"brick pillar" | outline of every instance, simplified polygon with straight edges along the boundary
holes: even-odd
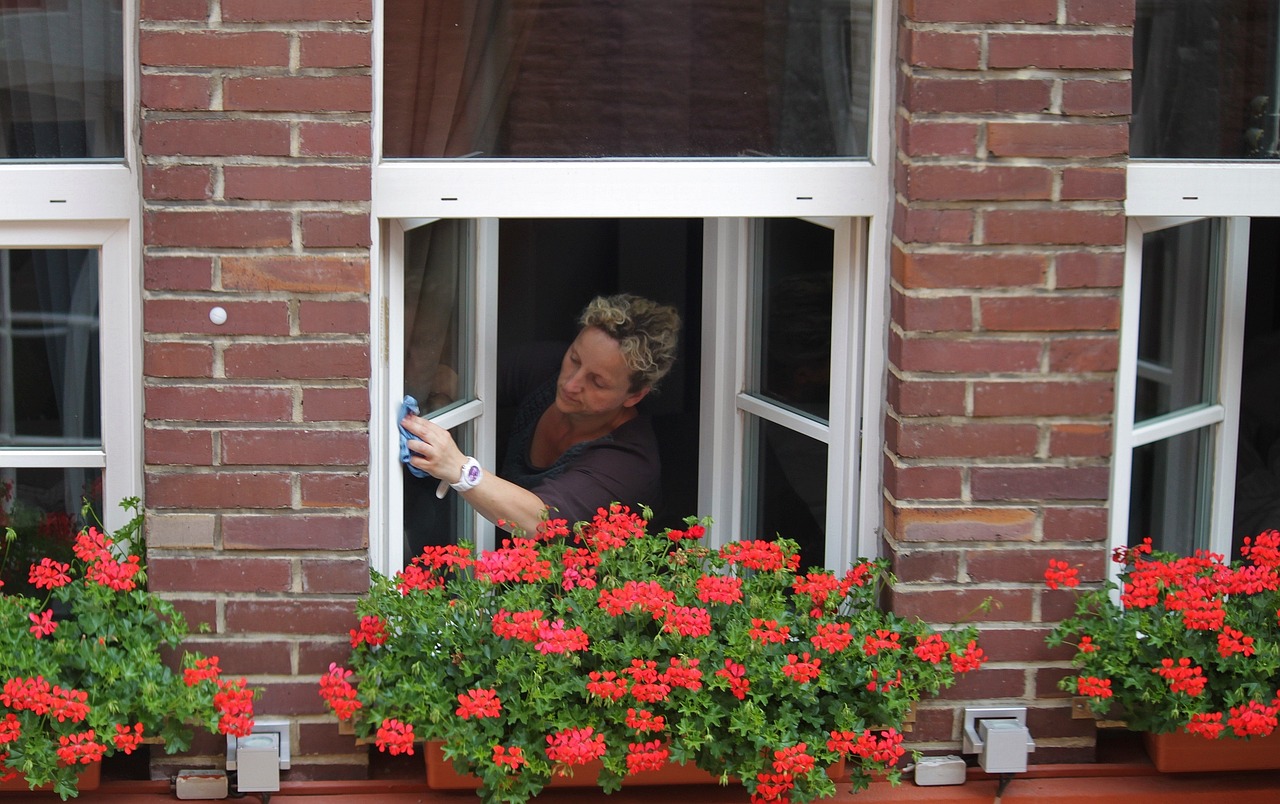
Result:
[[[1043,571],[1052,556],[1080,566],[1083,579],[1100,580],[1106,569],[1106,521],[1125,224],[1122,209],[1128,136],[1134,0],[902,0],[900,21],[898,139],[885,456],[886,540],[899,580],[891,599],[896,611],[942,624],[964,618],[982,623],[990,664],[920,711],[916,747],[954,749],[960,734],[960,711],[966,703],[1026,705],[1037,747],[1033,762],[1082,761],[1093,756],[1093,723],[1071,718],[1069,700],[1056,688],[1070,653],[1046,649],[1043,640],[1052,623],[1067,612],[1071,597],[1044,589]]]
[[[177,601],[193,624],[208,623],[212,633],[190,639],[189,647],[219,655],[226,673],[265,689],[256,711],[295,719],[291,779],[362,775],[366,761],[350,737],[339,737],[316,692],[317,676],[347,652],[343,635],[353,621],[354,595],[368,588],[369,296],[372,0],[142,0],[139,44],[144,207],[145,485],[151,586]],[[224,742],[201,740],[195,750],[221,763]],[[226,323],[211,324],[210,310],[225,308]],[[162,759],[152,772],[170,770]]]

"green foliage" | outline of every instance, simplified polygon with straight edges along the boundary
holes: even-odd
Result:
[[[891,580],[884,561],[861,562],[842,576],[821,569],[797,574],[797,546],[791,541],[735,543],[715,550],[698,542],[707,524],[690,517],[687,530],[647,534],[644,518],[617,506],[569,532],[562,522],[545,523],[532,538],[514,537],[497,550],[472,559],[469,548],[429,548],[395,579],[374,574],[370,592],[358,605],[362,628],[353,631],[350,670],[335,666],[321,681],[321,693],[340,716],[355,719],[357,734],[394,753],[408,750],[408,738],[396,739],[384,730],[395,723],[411,725],[413,739],[439,740],[457,769],[479,776],[485,799],[521,803],[579,763],[573,753],[550,756],[549,738],[586,727],[603,742],[601,788],[616,790],[648,747],[675,762],[689,762],[724,779],[735,778],[764,801],[784,792],[791,800],[806,801],[835,793],[825,768],[843,757],[857,786],[902,757],[900,726],[915,701],[952,683],[956,672],[976,668],[983,658],[971,626],[935,637],[925,624],[882,611],[876,603],[883,584]],[[467,694],[483,692],[500,700],[500,711],[468,712]],[[517,764],[498,762],[495,748],[520,751]],[[774,753],[788,749],[805,755],[797,767]],[[649,730],[636,725],[641,710],[663,727]],[[525,633],[512,624],[520,612],[532,613]],[[607,694],[609,680],[626,682],[626,693]],[[728,586],[712,592],[709,579],[727,579]]]

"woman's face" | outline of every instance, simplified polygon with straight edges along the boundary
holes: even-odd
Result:
[[[565,353],[557,383],[556,407],[563,413],[594,415],[616,412],[635,405],[649,392],[647,386],[635,392],[631,390],[631,371],[626,364],[617,341],[598,328],[588,327],[581,331]]]

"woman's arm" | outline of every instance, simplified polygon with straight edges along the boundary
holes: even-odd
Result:
[[[463,497],[479,513],[494,524],[502,520],[508,528],[516,527],[531,535],[545,515],[546,506],[537,495],[488,471],[483,471],[482,479],[476,486],[462,493]],[[453,483],[459,480],[466,458],[447,430],[422,417],[408,416],[400,423],[418,439],[407,441],[412,454],[410,464],[441,480]]]

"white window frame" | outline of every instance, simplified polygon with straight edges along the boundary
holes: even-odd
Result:
[[[136,38],[137,0],[123,0],[124,156],[119,162],[61,160],[52,162],[0,162],[0,249],[95,249],[99,251],[99,292],[102,446],[97,449],[0,449],[0,463],[7,467],[90,467],[103,469],[103,523],[112,530],[126,523],[128,515],[117,505],[122,498],[142,496],[142,393],[141,216],[136,129],[138,91],[136,71],[128,67],[137,63]]]
[[[707,480],[730,463],[732,477],[740,476],[740,458],[730,450],[741,416],[733,402],[720,415],[706,414],[709,387],[733,400],[744,377],[740,359],[725,360],[727,338],[741,344],[740,289],[728,262],[745,260],[745,219],[772,217],[825,219],[835,228],[837,253],[845,268],[836,272],[832,357],[858,355],[858,361],[834,362],[829,485],[827,564],[840,567],[855,555],[873,555],[879,551],[881,520],[881,412],[887,341],[887,281],[890,240],[893,82],[892,57],[896,20],[891,7],[877,3],[874,12],[869,158],[858,160],[520,160],[381,160],[381,114],[375,113],[372,189],[373,247],[371,338],[378,346],[371,379],[371,487],[375,490],[370,515],[372,565],[385,573],[397,569],[401,490],[394,418],[400,403],[402,344],[397,343],[399,248],[405,223],[436,218],[474,219],[479,231],[503,218],[699,218],[716,221],[705,230],[704,246],[718,265],[703,276],[703,391],[702,452],[699,513],[714,516],[718,538],[731,538],[740,506],[741,479],[730,493],[707,494]],[[386,26],[381,2],[374,3],[375,111],[382,103],[382,33]],[[487,258],[478,253],[479,282],[485,282]],[[481,375],[494,370],[489,359],[480,365]],[[860,376],[851,376],[850,365],[859,367]],[[491,445],[492,434],[477,436]]]

